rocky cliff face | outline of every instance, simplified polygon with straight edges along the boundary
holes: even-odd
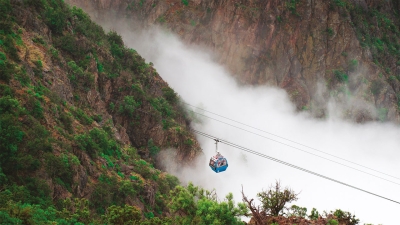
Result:
[[[175,178],[153,167],[158,151],[170,148],[177,149],[176,161],[180,162],[184,159],[188,162],[201,152],[200,146],[189,129],[190,122],[179,102],[179,97],[158,74],[138,53],[125,47],[121,37],[115,32],[105,33],[102,28],[91,21],[81,9],[71,9],[62,1],[18,1],[0,0],[0,179],[1,211],[12,209],[14,202],[42,205],[48,207],[67,198],[76,199],[84,198],[90,201],[90,209],[100,215],[111,205],[135,205],[146,211],[165,204],[162,199],[179,181]],[[81,218],[80,222],[89,223],[89,218]],[[88,210],[89,202],[80,206]],[[70,202],[68,207],[80,207]],[[159,214],[166,213],[159,207]]]
[[[188,43],[193,43],[207,46],[217,54],[217,60],[228,68],[243,84],[268,84],[285,88],[299,110],[308,110],[318,117],[326,117],[328,99],[339,103],[343,116],[360,122],[377,119],[400,122],[399,111],[400,48],[399,37],[399,18],[400,4],[396,1],[368,0],[343,0],[325,1],[303,0],[250,0],[246,1],[218,0],[199,1],[195,0],[156,0],[152,1],[130,0],[95,0],[87,1],[67,0],[71,4],[76,5],[90,12],[94,19],[103,24],[111,18],[115,19],[122,18],[137,22],[139,27],[145,28],[153,24],[159,24],[170,29],[179,35]]]

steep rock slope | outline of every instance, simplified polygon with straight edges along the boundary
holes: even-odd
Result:
[[[218,200],[215,191],[207,191],[190,184],[186,187],[180,186],[177,178],[154,168],[155,157],[161,148],[173,147],[177,149],[176,159],[188,161],[200,153],[199,146],[188,128],[189,121],[180,106],[178,96],[158,75],[154,68],[132,49],[125,48],[121,37],[115,32],[106,33],[80,9],[67,7],[62,0],[28,0],[22,1],[0,0],[0,224],[243,224],[239,216],[249,216],[247,207],[244,203],[235,204],[231,193],[222,201]],[[337,212],[319,218],[315,224],[326,224],[327,219],[347,225],[347,214],[333,215]],[[301,208],[303,213],[286,218],[271,218],[275,221],[306,222],[304,212],[305,208]]]
[[[116,32],[105,33],[101,27],[93,23],[81,9],[71,8],[61,0],[43,1],[30,0],[24,1],[0,0],[0,224],[45,224],[42,219],[59,216],[68,221],[62,224],[88,223],[99,218],[112,205],[122,206],[126,204],[138,206],[138,216],[167,214],[165,198],[178,183],[178,179],[154,167],[156,155],[162,148],[177,148],[176,161],[190,161],[202,151],[189,128],[190,121],[180,105],[179,97],[146,61],[133,50],[125,47],[120,36]]]
[[[112,19],[124,18],[142,28],[154,24],[159,24],[170,29],[181,36],[186,42],[206,45],[217,53],[217,60],[224,65],[242,82],[248,84],[268,84],[284,88],[300,110],[309,110],[317,117],[327,117],[328,99],[340,103],[343,116],[360,122],[376,119],[383,121],[388,120],[399,122],[399,89],[400,69],[399,14],[400,4],[396,1],[368,0],[343,0],[321,1],[297,0],[253,0],[241,1],[225,0],[221,1],[213,0],[202,1],[194,0],[155,0],[151,1],[133,0],[95,0],[87,1],[67,0],[71,4],[77,5],[88,11],[99,23],[104,24]]]

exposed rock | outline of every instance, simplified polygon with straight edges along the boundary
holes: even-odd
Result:
[[[109,24],[117,24],[118,20],[128,20],[133,29],[145,28],[153,24],[161,24],[178,34],[185,42],[204,45],[214,50],[218,55],[217,59],[243,83],[256,85],[267,84],[278,86],[285,89],[299,110],[307,109],[317,116],[326,113],[326,102],[333,98],[344,106],[349,104],[346,98],[339,98],[335,95],[331,96],[332,91],[349,89],[335,70],[347,75],[349,80],[354,79],[349,92],[356,101],[371,103],[378,109],[385,108],[394,113],[386,116],[391,120],[399,122],[398,115],[397,98],[394,94],[398,92],[400,82],[394,79],[391,84],[386,81],[390,75],[381,67],[376,66],[373,55],[368,48],[361,47],[354,23],[356,22],[349,11],[331,1],[300,0],[296,1],[272,0],[268,1],[260,0],[240,1],[224,0],[191,1],[187,7],[178,0],[147,1],[141,4],[135,1],[121,0],[86,1],[68,0],[70,4],[77,5],[89,12],[96,21],[113,29],[119,28]],[[379,10],[383,13],[388,13],[389,17],[398,22],[391,9],[399,10],[400,5],[397,1],[361,0],[351,0],[352,7],[360,7],[366,10]],[[379,96],[388,95],[385,101],[376,100],[372,93],[370,85],[364,85],[365,81],[370,82],[380,78],[378,74],[384,74],[383,84],[385,88]],[[374,111],[369,113],[368,119],[377,118]],[[351,60],[357,64],[357,68],[350,69]],[[391,59],[391,68],[396,67],[396,60]],[[321,83],[325,86],[323,92],[317,88]],[[318,101],[318,95],[322,95],[323,101]],[[356,110],[350,115],[355,115],[361,113]]]

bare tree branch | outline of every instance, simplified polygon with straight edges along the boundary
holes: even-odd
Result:
[[[263,217],[260,213],[259,207],[256,208],[254,203],[253,200],[255,199],[248,200],[244,193],[243,188],[243,184],[242,187],[242,192],[241,190],[243,202],[246,203],[252,214],[252,215],[256,222],[256,225],[262,225]]]

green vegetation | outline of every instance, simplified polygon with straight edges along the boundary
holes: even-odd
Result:
[[[305,218],[307,217],[311,220],[318,220],[318,222],[311,222],[314,224],[321,224],[328,221],[332,221],[328,223],[335,224],[335,221],[342,221],[340,223],[352,225],[358,224],[359,220],[348,212],[345,212],[339,209],[333,212],[328,213],[326,212],[322,215],[314,208],[312,209],[311,214],[307,216],[307,208],[293,205],[289,208],[286,205],[291,202],[297,200],[298,195],[292,190],[288,188],[281,188],[280,184],[277,180],[275,186],[271,186],[268,190],[259,192],[257,196],[262,206],[257,206],[253,203],[253,199],[249,200],[245,195],[243,191],[242,192],[243,201],[250,210],[254,219],[257,224],[269,224],[279,218],[281,222],[282,217],[293,218]]]
[[[290,209],[289,210],[289,216],[291,216],[305,218],[307,214],[307,208],[303,207],[295,206],[297,205],[292,205]]]
[[[0,52],[0,80],[2,80],[6,82],[9,82],[15,70],[14,65],[7,60],[7,57],[5,53],[4,52]]]
[[[327,225],[339,225],[339,222],[335,219],[332,219],[328,220],[328,221]]]
[[[341,83],[347,83],[348,81],[348,75],[345,73],[339,70],[333,70],[333,74],[334,74],[336,80]]]
[[[134,96],[125,96],[123,101],[120,106],[119,111],[121,113],[123,113],[130,117],[132,117],[136,108],[138,108],[141,104],[140,102],[136,102],[134,98]]]
[[[336,6],[341,7],[345,7],[346,6],[346,2],[342,0],[334,0],[333,2]]]
[[[163,95],[166,100],[171,104],[173,104],[177,103],[178,99],[178,97],[174,90],[168,87],[163,87],[165,88],[162,88]]]
[[[328,27],[326,31],[329,36],[333,36],[334,34],[334,33],[333,29],[329,27],[329,29]]]
[[[313,208],[310,215],[309,216],[308,215],[309,219],[313,220],[317,220],[319,217],[319,212],[314,208]]]
[[[291,190],[287,188],[281,191],[280,183],[277,182],[274,188],[270,188],[269,190],[260,192],[257,195],[260,201],[262,206],[262,210],[264,211],[266,215],[270,215],[275,216],[282,215],[286,204],[297,200],[298,198],[297,199],[298,194],[295,193]],[[295,211],[297,211],[302,214],[304,213],[305,214],[307,210],[296,206],[295,208],[294,206]],[[300,208],[303,212],[300,212]]]
[[[74,138],[79,148],[87,152],[92,158],[96,157],[96,153],[104,154],[108,156],[114,156],[120,158],[121,154],[121,150],[116,141],[111,138],[107,132],[102,129],[95,128],[91,130],[90,129],[89,133],[77,135]]]
[[[159,16],[161,17],[157,18],[157,21],[162,24],[166,22],[166,20],[164,16]]]
[[[186,6],[190,5],[189,4],[189,0],[181,0],[182,4]]]
[[[387,76],[395,72],[396,62],[400,60],[400,32],[398,24],[400,23],[399,19],[386,13],[380,2],[373,8],[366,10],[360,5],[351,3],[350,1],[344,0],[335,0],[334,4],[347,12],[346,15],[350,13],[352,24],[355,29],[357,37],[360,42],[360,44],[363,48],[367,48],[371,51],[373,60],[376,64],[386,71]]]
[[[151,105],[159,112],[160,112],[162,116],[166,117],[170,117],[174,114],[172,106],[164,99],[166,98],[156,98],[149,100],[151,101]]]
[[[61,0],[26,0],[16,3],[9,0],[0,0],[0,191],[0,224],[101,224],[127,222],[142,224],[175,224],[173,216],[165,217],[171,210],[168,203],[171,202],[170,193],[179,183],[178,179],[155,168],[152,163],[163,146],[157,146],[150,137],[136,148],[124,143],[116,137],[117,128],[109,116],[128,121],[127,133],[141,133],[140,123],[145,109],[152,124],[162,126],[165,130],[176,125],[182,129],[179,133],[179,143],[172,143],[176,148],[180,145],[189,150],[192,145],[190,134],[175,122],[175,118],[186,118],[180,107],[178,95],[163,83],[157,81],[158,74],[152,67],[152,63],[146,63],[135,50],[126,48],[121,37],[114,30],[106,34],[102,28],[92,22],[87,14],[80,9],[68,6]],[[51,40],[43,33],[31,34],[29,29],[23,29],[15,15],[21,15],[28,10],[39,26],[47,26],[51,31]],[[99,98],[103,98],[106,93],[112,101],[106,102],[108,114],[96,109]],[[29,49],[34,55],[19,59],[18,49]],[[117,87],[107,94],[103,85],[108,82]],[[24,43],[22,35],[32,35],[31,43]],[[144,210],[131,206],[132,202],[140,202]],[[55,92],[50,90],[54,81],[57,88]],[[95,99],[88,99],[95,93],[101,93]],[[82,192],[87,197],[82,200]],[[65,82],[64,73],[69,80]],[[171,129],[170,135],[177,131]],[[144,152],[145,158],[138,154]]]
[[[152,139],[151,138],[148,142],[148,146],[150,154],[150,155],[154,157],[156,155],[157,155],[160,150],[160,148],[155,145]]]
[[[286,1],[285,4],[285,5],[290,12],[295,15],[299,16],[299,15],[296,10],[297,9],[297,5],[299,2],[299,0],[288,0],[290,1]]]
[[[195,224],[193,223],[202,224],[243,224],[238,217],[247,214],[248,210],[244,203],[238,203],[237,207],[235,205],[232,194],[228,194],[225,201],[221,202],[216,201],[213,193],[199,188],[189,184],[187,188],[177,186],[171,193],[171,201],[170,205],[171,211],[175,215],[174,220],[179,224]],[[184,216],[178,216],[180,215],[186,215]]]

